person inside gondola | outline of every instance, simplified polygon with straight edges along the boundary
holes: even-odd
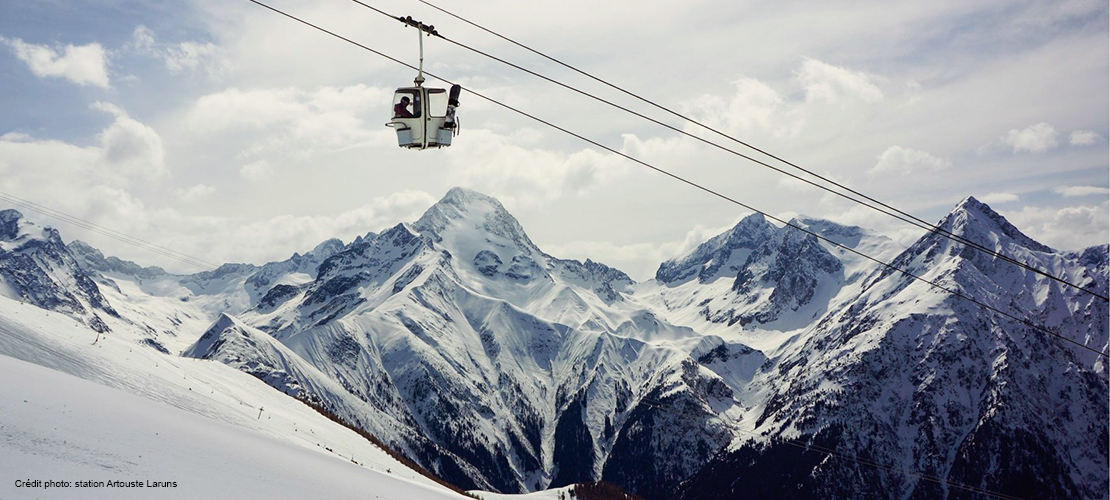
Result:
[[[406,96],[401,98],[400,102],[394,106],[394,118],[412,118],[414,117],[413,113],[408,110],[408,107],[411,101],[409,97]]]

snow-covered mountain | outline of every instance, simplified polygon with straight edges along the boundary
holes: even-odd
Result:
[[[766,398],[747,417],[749,429],[771,439],[742,435],[680,489],[680,498],[705,498],[737,491],[780,492],[783,483],[794,485],[792,498],[979,498],[986,492],[1023,498],[1105,498],[1107,494],[1107,396],[1104,358],[1074,348],[1028,326],[996,314],[893,270],[873,270],[852,293],[852,298],[824,316],[798,340],[781,349],[774,367],[756,376],[752,385],[765,388]],[[925,236],[893,260],[895,265],[1101,351],[1107,349],[1107,303],[932,233]],[[969,197],[940,223],[941,228],[1106,295],[1107,278],[1097,259],[1059,253],[1027,237],[984,204]],[[804,450],[809,445],[837,451],[835,458]],[[1090,257],[1107,251],[1103,246],[1083,252]]]
[[[753,214],[743,219],[733,228],[703,243],[687,254],[662,263],[653,282],[641,284],[637,289],[637,299],[646,303],[676,324],[689,327],[703,334],[710,333],[733,337],[761,346],[778,344],[782,332],[793,332],[807,327],[846,298],[846,292],[874,268],[874,262],[848,251],[846,247],[885,261],[893,258],[899,250],[894,242],[882,235],[854,226],[845,226],[829,221],[800,216],[789,221],[791,225],[808,230],[842,246],[837,246],[794,228],[772,226],[761,214]]]
[[[455,188],[413,224],[401,224],[348,246],[320,264],[315,279],[299,288],[276,288],[265,295],[276,298],[240,315],[239,320],[266,332],[355,395],[415,429],[436,445],[415,458],[459,485],[513,492],[565,485],[599,477],[605,468],[637,461],[638,482],[662,492],[690,473],[730,438],[719,410],[733,404],[728,386],[678,348],[654,345],[629,334],[678,329],[625,302],[633,282],[624,273],[595,262],[557,259],[541,251],[498,201],[478,193]],[[645,396],[689,405],[681,414],[640,403]],[[667,461],[664,446],[677,444],[695,451],[687,458]],[[652,434],[650,427],[657,420],[672,421],[669,430],[683,429],[682,434]],[[442,460],[444,452],[457,459],[454,464]]]
[[[65,245],[56,229],[38,226],[24,219],[17,210],[0,210],[0,295],[21,301],[25,301],[44,309],[64,313],[102,333],[111,330],[98,314],[119,315],[103,296],[98,288]]]
[[[769,223],[761,214],[752,214],[742,220],[731,229],[706,241],[684,256],[662,263],[656,273],[656,280],[670,286],[676,286],[695,277],[701,285],[722,277],[735,278],[744,268],[744,263],[752,252],[774,237],[778,229]]]
[[[456,187],[418,219],[345,243],[329,239],[303,255],[261,266],[233,264],[183,277],[106,256],[85,244],[53,245],[74,271],[41,279],[39,287],[66,289],[88,311],[98,308],[64,277],[80,273],[112,308],[111,328],[132,331],[143,347],[227,365],[361,428],[458,486],[505,492],[531,491],[602,478],[648,498],[820,497],[825,498],[965,498],[985,490],[1019,496],[1107,498],[1107,379],[1104,359],[1058,340],[793,228],[774,226],[757,214],[659,268],[655,279],[638,284],[620,271],[596,262],[559,259],[542,251],[496,199]],[[870,230],[799,216],[790,223],[888,262],[1097,350],[1107,349],[1107,302],[929,233],[907,249]],[[989,207],[969,197],[941,222],[942,228],[1106,295],[1108,245],[1070,253],[1055,251],[1027,237]],[[30,230],[19,229],[0,243],[5,251]],[[0,253],[0,277],[8,277],[7,262]]]

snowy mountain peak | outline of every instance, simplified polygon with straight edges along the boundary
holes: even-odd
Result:
[[[237,334],[243,339],[233,339],[241,342],[253,340],[249,333],[250,329],[244,326],[239,320],[226,313],[220,313],[214,322],[196,342],[183,352],[184,357],[207,359],[212,359],[227,341],[224,336]]]
[[[697,276],[700,282],[705,283],[723,276],[735,277],[751,251],[770,240],[778,230],[766,220],[762,214],[756,213],[744,218],[732,228],[712,238],[685,255],[672,259],[661,264],[656,274],[656,279],[667,284],[676,284]]]
[[[57,230],[47,227],[38,226],[34,223],[23,218],[22,212],[12,209],[0,211],[0,241],[13,242],[2,246],[6,250],[10,250],[27,245],[27,243],[37,241],[48,241],[53,245],[63,245]]]
[[[948,216],[941,222],[940,227],[969,240],[989,248],[995,248],[996,240],[1001,243],[1008,239],[1013,243],[1031,250],[1048,253],[1055,250],[1034,240],[1020,231],[1001,215],[979,200],[969,196],[958,204]]]
[[[208,331],[221,331],[239,323],[236,319],[227,313],[221,312]]]
[[[319,256],[320,255],[325,255],[329,256],[334,254],[341,250],[345,245],[337,238],[332,238],[322,242],[315,247],[313,249],[310,254]]]
[[[745,217],[733,228],[733,232],[739,231],[744,232],[753,230],[757,231],[761,230],[770,224],[766,219],[762,213],[754,213]]]
[[[437,242],[442,241],[449,232],[485,232],[511,241],[524,250],[539,250],[528,237],[521,225],[504,207],[498,200],[485,194],[459,187],[454,187],[442,199],[427,210],[420,219],[412,225],[416,230],[427,234]]]
[[[817,240],[812,234],[796,228],[807,228],[802,218],[792,218],[788,223],[776,237],[783,242],[790,242],[801,243],[810,239]]]
[[[455,187],[448,191],[443,198],[428,209],[425,213],[414,225],[422,229],[441,229],[445,223],[466,218],[472,214],[493,214],[498,215],[502,214],[509,215],[507,211],[497,199],[475,191],[459,187]]]
[[[1110,257],[1110,245],[1105,244],[1088,247],[1074,257],[1079,261],[1079,263],[1088,267],[1100,268],[1104,268],[1108,266],[1108,257]]]
[[[19,230],[19,222],[22,218],[22,214],[18,211],[13,209],[8,209],[0,211],[0,239],[10,240],[15,238],[18,234]]]
[[[143,267],[131,261],[123,260],[113,256],[106,257],[101,251],[80,240],[74,240],[67,246],[82,268],[100,272],[116,272],[142,278],[150,278],[167,275],[166,271],[157,266]]]
[[[820,303],[831,297],[820,297],[822,291],[830,294],[843,279],[843,264],[826,249],[819,244],[816,236],[791,227],[783,227],[769,240],[751,252],[731,288],[737,295],[735,302],[739,304],[757,304],[752,308],[741,307],[744,311],[731,311],[726,315],[730,323],[740,321],[742,325],[750,322],[767,323],[775,320],[785,311],[795,311],[817,299]],[[798,220],[792,220],[791,225],[802,226]]]
[[[823,219],[801,215],[790,221],[794,224],[806,229],[832,241],[851,247],[855,246],[852,242],[858,242],[859,239],[867,234],[867,231],[858,226],[850,226]]]
[[[445,195],[441,202],[450,203],[458,205],[473,203],[491,203],[500,205],[499,201],[492,197],[471,189],[456,186],[450,189]]]
[[[95,283],[63,242],[57,230],[47,227],[40,227],[29,221],[24,220],[19,212],[14,210],[0,211],[0,295],[25,301],[42,308],[66,314],[100,332],[106,332],[110,329],[92,309],[98,309],[114,317],[119,315],[108,303]]]

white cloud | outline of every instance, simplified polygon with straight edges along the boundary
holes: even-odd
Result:
[[[853,100],[857,100],[869,103],[875,103],[883,100],[884,94],[880,88],[873,82],[873,78],[863,73],[836,66],[811,58],[806,58],[796,75],[804,87],[807,101],[823,101],[833,103]]]
[[[172,74],[177,74],[187,70],[206,69],[210,75],[220,74],[228,69],[229,63],[223,55],[219,47],[211,43],[203,43],[188,41],[175,44],[165,44],[157,42],[153,31],[142,25],[138,25],[133,32],[132,40],[125,46],[140,53],[162,59],[168,71]]]
[[[487,193],[500,199],[508,205],[521,206],[581,193],[623,175],[628,169],[628,160],[589,149],[584,149],[569,154],[536,148],[527,148],[517,143],[512,135],[501,135],[488,130],[470,130],[464,140],[451,147],[449,178],[453,184],[468,186],[482,186]],[[634,140],[629,136],[625,136],[626,142]]]
[[[165,164],[165,152],[161,136],[150,127],[132,118],[121,108],[111,103],[95,102],[92,107],[115,116],[115,121],[99,134],[101,146],[101,158],[110,171],[128,178],[138,178],[146,180],[153,180],[168,176],[169,172]]]
[[[776,183],[777,188],[791,192],[794,194],[800,194],[807,193],[811,194],[816,193],[815,188],[809,184],[792,177],[782,176]]]
[[[1093,195],[1102,195],[1104,196],[1110,194],[1110,189],[1100,187],[1088,186],[1062,186],[1054,189],[1054,192],[1063,196],[1064,197],[1077,197]]]
[[[4,186],[6,191],[16,193],[20,192],[29,193],[50,192],[51,188],[58,187],[58,197],[64,200],[69,199],[70,191],[67,187],[82,183],[91,176],[100,154],[99,147],[79,147],[64,142],[51,140],[36,140],[23,134],[13,136],[6,134],[0,140],[0,172],[10,172],[20,174],[0,176],[0,185]],[[61,182],[67,178],[71,182]]]
[[[214,59],[218,52],[217,47],[210,43],[183,42],[177,45],[167,48],[164,56],[165,64],[171,73],[177,73],[187,69],[192,70],[197,68],[206,61]]]
[[[107,103],[95,103],[94,108],[114,115],[115,119],[97,135],[99,140],[88,146],[78,146],[61,141],[36,139],[25,133],[5,134],[0,140],[0,189],[64,212],[88,219],[96,217],[125,218],[142,213],[142,202],[127,190],[136,187],[162,192],[162,187],[144,181],[156,180],[166,175],[160,138],[151,129],[129,117],[117,106]]]
[[[1020,198],[1018,195],[1010,193],[990,193],[979,198],[983,202],[989,204],[1002,204],[1016,201]]]
[[[1080,146],[1091,145],[1102,142],[1103,138],[1095,132],[1090,130],[1075,130],[1070,135],[1070,144]]]
[[[252,220],[229,217],[196,215],[167,207],[153,207],[103,172],[102,150],[99,146],[78,147],[61,141],[31,139],[6,135],[0,139],[0,185],[0,191],[11,193],[54,209],[176,250],[210,262],[264,262],[286,258],[294,252],[304,252],[326,239],[336,237],[349,241],[355,236],[383,229],[401,222],[414,220],[436,200],[423,191],[404,190],[387,196],[373,197],[362,206],[329,214],[307,215],[282,215]],[[194,272],[198,270],[129,245],[49,219],[49,224],[59,227],[66,240],[78,238],[88,241],[107,253],[148,265],[159,265],[178,272]],[[174,199],[201,199],[212,194],[216,188],[203,184],[177,191]],[[30,218],[41,217],[32,213],[24,213]],[[13,171],[20,175],[5,175]]]
[[[0,189],[56,210],[109,226],[119,225],[121,221],[141,213],[141,202],[119,186],[127,179],[113,171],[103,158],[103,148],[95,145],[82,147],[55,140],[22,139],[18,141],[0,139],[0,172],[7,172],[0,176]]]
[[[274,172],[273,168],[267,160],[263,159],[247,164],[240,168],[240,177],[251,182],[260,182],[268,179],[272,177]]]
[[[343,134],[345,126],[352,125],[355,117],[368,111],[381,111],[383,102],[388,102],[392,95],[392,89],[378,88],[359,84],[343,88],[323,87],[310,91],[294,88],[261,88],[245,90],[232,88],[200,97],[189,111],[187,119],[191,125],[203,128],[210,133],[259,129],[277,125],[287,126],[307,136],[316,134],[303,132],[314,129],[316,124],[305,124],[305,120],[340,119],[340,123],[330,122],[330,128],[332,134]]]
[[[893,82],[884,77],[864,73],[806,57],[794,70],[792,80],[762,80],[750,77],[741,77],[734,80],[731,94],[702,94],[682,102],[685,113],[706,125],[776,154],[782,154],[786,151],[806,151],[816,145],[825,151],[820,157],[810,158],[828,164],[832,159],[827,152],[845,148],[829,146],[843,144],[842,137],[862,132],[875,139],[888,131],[873,129],[877,123],[901,120],[900,114],[892,111],[911,107],[921,99],[921,86],[909,79],[900,78]],[[686,125],[685,130],[716,142],[724,139],[694,125]],[[792,161],[798,161],[800,155],[794,153]],[[731,149],[738,147],[725,141]]]
[[[624,272],[637,281],[641,281],[653,278],[660,263],[668,258],[675,245],[671,244],[659,245],[644,243],[622,245],[609,242],[597,241],[573,241],[571,242],[549,243],[538,244],[544,251],[559,258],[574,259],[582,261],[589,259],[597,261],[620,270]]]
[[[0,41],[11,47],[17,57],[28,65],[33,74],[41,78],[52,77],[65,79],[82,86],[89,85],[105,88],[110,86],[107,67],[108,63],[105,50],[98,42],[80,46],[65,45],[61,52],[51,47],[26,43],[21,39],[0,37]]]
[[[189,202],[205,198],[215,193],[216,189],[213,187],[200,183],[186,189],[182,189],[177,191],[178,196],[183,200]]]
[[[570,258],[583,261],[588,258],[621,270],[637,281],[641,281],[654,278],[657,269],[662,262],[685,255],[707,240],[732,228],[740,218],[729,224],[719,227],[708,227],[699,224],[687,232],[681,240],[667,241],[660,244],[646,243],[618,244],[604,241],[575,241],[552,243],[537,243],[543,250],[559,258]]]
[[[1015,153],[1022,151],[1027,151],[1037,153],[1043,153],[1058,146],[1058,133],[1053,127],[1046,123],[1042,122],[1021,130],[1013,129],[1008,132],[1007,136],[1002,138],[1003,142],[1012,146]]]
[[[123,233],[133,235],[208,262],[249,262],[257,264],[285,259],[295,252],[305,252],[326,239],[339,238],[346,242],[372,231],[378,232],[402,221],[413,221],[436,200],[431,195],[420,191],[401,191],[385,197],[375,197],[362,206],[331,215],[280,215],[257,220],[244,220],[228,217],[197,216],[171,209],[152,209],[126,191],[101,185],[93,187],[75,203],[65,207],[52,207]],[[58,226],[67,240],[78,238],[89,242],[106,253],[135,261],[143,265],[159,265],[176,272],[195,272],[199,269],[175,260],[165,259],[142,249],[64,224]],[[38,215],[27,213],[32,219]]]
[[[710,127],[747,135],[754,131],[768,132],[772,135],[782,137],[791,137],[799,133],[805,122],[796,118],[791,106],[784,95],[766,83],[753,78],[743,77],[734,82],[734,94],[729,98],[712,95],[702,95],[694,99],[683,103],[688,113],[698,117],[698,121]],[[703,129],[689,124],[685,131],[693,133],[702,133]]]
[[[1092,245],[1105,244],[1110,240],[1110,202],[1105,202],[1100,205],[1088,205],[1057,208],[1026,207],[1012,215],[1006,215],[1009,220],[1036,240],[1058,249],[1067,250],[1078,250]]]
[[[112,103],[101,101],[95,101],[90,107],[93,109],[101,111],[116,116],[116,117],[127,116],[127,114],[125,110],[119,106]]]
[[[142,51],[152,51],[155,45],[155,40],[153,31],[143,25],[138,25],[133,32],[130,46],[135,49]]]
[[[167,241],[184,252],[213,262],[250,262],[258,264],[287,258],[294,252],[305,252],[326,239],[337,238],[349,242],[356,236],[372,231],[377,232],[403,221],[413,221],[437,200],[424,191],[405,190],[386,196],[372,198],[361,206],[335,214],[321,215],[280,215],[259,220],[246,221],[222,217],[199,217],[170,211],[148,213],[143,218],[152,226],[166,226],[160,232],[160,241]]]
[[[430,194],[420,191],[407,190],[381,197],[374,197],[360,207],[329,215],[280,215],[254,221],[223,217],[204,217],[185,214],[170,210],[149,211],[134,218],[135,234],[148,234],[161,244],[211,262],[249,262],[258,264],[287,258],[294,252],[305,252],[326,239],[339,238],[346,242],[372,231],[379,232],[400,222],[414,220],[436,201]],[[137,256],[136,262],[149,262],[152,257],[140,250],[114,244],[116,250]],[[171,266],[181,267],[171,262]]]
[[[292,88],[241,90],[237,88],[230,88],[220,92],[200,97],[189,112],[187,121],[190,125],[210,134],[225,132],[230,130],[257,129],[283,122],[291,122],[308,113],[307,106],[302,103],[297,90]]]
[[[737,3],[714,2],[710,17],[704,4],[670,2],[639,10],[626,1],[599,6],[606,12],[633,11],[633,17],[595,16],[585,22],[601,30],[579,29],[572,42],[561,46],[587,63],[644,85],[634,90],[663,104],[692,100],[692,116],[755,145],[933,221],[948,208],[936,205],[977,192],[1006,191],[1023,194],[1015,207],[1056,186],[1105,186],[1096,175],[1105,141],[1094,147],[1056,147],[1051,169],[1035,154],[1017,154],[999,136],[1043,120],[1063,127],[1057,140],[1063,146],[1076,126],[1104,132],[1106,93],[1106,33],[1097,26],[1106,2],[1082,0],[1092,7],[1047,25],[1014,26],[1015,14],[1052,14],[1068,8],[1051,2],[882,2],[867,0],[849,5],[788,5],[774,9],[748,9],[742,19],[734,16]],[[616,179],[601,154],[569,157],[585,148],[552,131],[519,132],[522,126],[538,127],[476,98],[463,96],[463,131],[451,149],[416,153],[399,149],[384,123],[391,87],[376,95],[353,84],[405,86],[413,74],[327,37],[291,37],[287,19],[249,14],[241,4],[203,1],[169,20],[156,8],[129,10],[116,20],[132,29],[141,20],[156,29],[136,29],[129,47],[108,46],[110,85],[134,91],[109,98],[161,134],[172,176],[159,191],[135,183],[126,187],[153,212],[173,208],[216,214],[252,213],[243,225],[274,214],[340,214],[350,209],[349,202],[411,188],[440,193],[452,184],[466,184],[498,197],[534,200],[520,214],[559,213],[527,223],[528,231],[549,241],[641,242],[659,245],[681,238],[694,223],[717,224],[731,208],[628,163],[629,174]],[[706,146],[665,133],[447,46],[432,44],[427,67],[575,131],[618,145],[625,132],[638,137],[624,144],[634,155],[775,214],[790,210],[826,217],[849,206],[809,187],[785,192],[797,183]],[[69,137],[82,147],[9,135],[0,154],[0,183],[43,195],[43,201],[84,209],[82,189],[104,184],[103,197],[126,190],[101,158],[105,149],[78,114],[45,88],[11,97],[14,108],[38,110],[32,123],[15,113],[8,129],[45,137]],[[567,24],[550,21],[582,10],[546,5],[542,14],[497,0],[472,7],[513,20],[546,41],[567,42]],[[302,5],[304,13],[339,31],[365,32],[364,21],[343,5],[310,0]],[[886,175],[865,175],[892,144],[928,151],[918,164],[905,157]],[[382,19],[380,49],[415,63],[413,41]],[[262,190],[250,188],[238,173],[243,166],[265,159],[275,173]],[[40,1],[64,25],[68,16],[102,16],[106,2],[93,2],[79,12]],[[176,194],[200,182],[219,191],[191,205]],[[658,74],[658,61],[666,61],[672,75],[701,75],[708,66],[718,70],[698,83]],[[41,81],[24,69],[12,88],[45,83],[77,87],[61,81]],[[232,69],[210,80],[191,78],[218,66],[222,56]],[[65,49],[44,37],[22,35],[65,56]],[[995,154],[974,158],[973,148],[993,140]],[[108,40],[104,25],[75,41]],[[665,41],[643,52],[645,33]],[[331,193],[308,201],[297,195],[307,190]],[[1049,194],[1058,201],[1100,202],[1099,198],[1063,198]],[[628,35],[616,40],[601,40],[614,29]],[[136,223],[137,236],[160,234]],[[119,213],[133,213],[136,203],[120,204]],[[499,143],[483,146],[492,128]],[[582,255],[610,262],[600,246],[599,253]],[[228,251],[228,261],[253,258]],[[688,23],[696,23],[698,36],[689,37]],[[724,50],[720,47],[755,47],[759,50]],[[0,58],[12,49],[0,43]],[[936,171],[948,161],[959,166]],[[126,85],[123,73],[137,75]]]
[[[937,157],[923,151],[897,146],[891,146],[877,157],[877,163],[868,172],[872,174],[885,174],[890,173],[903,175],[913,173],[940,171],[952,167],[952,162],[948,159]]]
[[[34,139],[33,137],[26,133],[20,132],[8,132],[0,136],[0,141],[19,142],[26,142]]]
[[[188,110],[184,122],[187,133],[196,135],[200,140],[226,141],[247,138],[257,141],[243,151],[243,155],[256,157],[270,152],[305,159],[320,151],[335,151],[362,145],[395,146],[394,132],[382,126],[382,121],[367,122],[366,117],[382,117],[383,103],[389,103],[393,90],[358,84],[346,87],[323,87],[310,91],[294,88],[264,88],[244,90],[232,88],[200,97]]]

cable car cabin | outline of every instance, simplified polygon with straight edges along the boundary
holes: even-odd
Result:
[[[454,113],[457,102],[459,90],[457,85],[452,87],[450,93],[445,89],[421,87],[406,87],[397,89],[393,101],[393,113],[391,121],[385,125],[395,128],[399,146],[412,149],[440,148],[451,145],[452,138],[457,132],[457,124]]]

